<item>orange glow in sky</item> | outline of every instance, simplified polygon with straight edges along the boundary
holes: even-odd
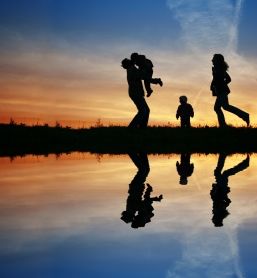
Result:
[[[78,127],[94,126],[99,119],[104,125],[127,125],[136,113],[136,108],[128,96],[127,87],[126,72],[120,65],[121,60],[134,52],[145,54],[154,63],[154,77],[161,77],[164,83],[163,88],[153,85],[154,92],[151,97],[146,99],[151,110],[149,125],[180,125],[175,116],[179,95],[187,95],[196,113],[191,125],[217,125],[217,117],[213,110],[214,100],[209,89],[212,77],[211,70],[211,60],[214,53],[223,53],[230,67],[229,72],[232,77],[230,103],[250,113],[253,127],[257,124],[256,112],[257,108],[256,98],[257,84],[257,59],[255,54],[241,51],[246,45],[239,34],[247,35],[247,30],[240,28],[240,23],[245,19],[240,1],[235,1],[235,7],[229,1],[221,2],[205,7],[211,16],[216,13],[217,21],[214,29],[212,18],[201,12],[201,7],[188,1],[188,8],[180,7],[180,1],[168,2],[159,8],[163,9],[162,16],[158,15],[160,19],[159,27],[144,16],[133,36],[126,21],[120,22],[114,21],[121,10],[108,8],[108,12],[112,13],[114,22],[107,23],[114,25],[104,33],[96,33],[104,26],[96,10],[107,11],[103,5],[94,10],[94,2],[87,1],[86,17],[81,15],[82,20],[89,20],[90,24],[79,25],[80,21],[64,21],[68,30],[59,29],[55,26],[49,27],[50,7],[39,17],[42,21],[30,17],[25,19],[39,25],[42,31],[22,29],[22,23],[12,26],[8,20],[3,21],[3,27],[0,32],[4,43],[0,53],[1,74],[0,79],[0,122],[9,122],[11,117],[17,122],[32,124],[47,124],[54,125],[57,121],[63,125]],[[225,113],[229,123],[238,126],[245,126],[244,122],[233,115]],[[17,14],[16,18],[22,18],[23,8],[19,11],[8,10],[11,17]],[[148,33],[140,32],[145,29],[145,20],[150,31],[158,27],[162,32]],[[114,32],[120,30],[127,29],[121,36]],[[156,37],[155,44],[147,41]],[[157,11],[149,3],[149,10]],[[192,16],[198,12],[199,16],[197,20]],[[169,26],[163,19],[170,20]],[[74,17],[71,11],[67,16]],[[74,9],[79,8],[75,4]]]

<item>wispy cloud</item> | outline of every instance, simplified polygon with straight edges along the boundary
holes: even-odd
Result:
[[[182,32],[182,40],[186,47],[193,51],[209,52],[213,53],[218,52],[226,53],[227,52],[236,51],[238,32],[238,25],[240,18],[240,13],[243,0],[237,0],[233,1],[229,0],[167,0],[167,4],[174,16],[181,26]]]
[[[192,277],[204,277],[213,278],[220,277],[224,278],[229,277],[234,277],[243,278],[244,276],[240,268],[239,261],[237,234],[232,230],[227,233],[224,231],[214,235],[210,230],[205,230],[202,237],[197,229],[196,231],[190,233],[185,240],[185,245],[181,260],[179,260],[174,264],[173,268],[168,271],[166,277],[167,278]],[[207,240],[202,240],[203,237],[208,238]]]

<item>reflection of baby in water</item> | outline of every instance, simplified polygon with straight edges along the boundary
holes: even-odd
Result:
[[[143,153],[133,153],[129,155],[130,157],[139,170],[129,185],[129,187],[126,210],[122,212],[121,219],[127,223],[131,223],[131,227],[136,228],[140,227],[144,227],[146,223],[150,222],[152,217],[154,216],[153,211],[154,209],[152,205],[153,201],[161,201],[163,197],[161,195],[158,197],[151,197],[152,187],[151,185],[147,184],[147,188],[145,190],[145,181],[148,174],[150,170],[148,161],[147,154]]]
[[[249,165],[249,156],[240,163],[233,167],[229,169],[222,172],[225,162],[227,154],[220,154],[219,157],[216,169],[215,168],[214,175],[217,182],[212,185],[212,189],[210,192],[211,197],[213,201],[213,215],[212,219],[213,223],[217,228],[223,226],[223,219],[229,215],[227,208],[232,201],[228,198],[228,193],[230,192],[230,188],[228,185],[228,177],[246,169]]]
[[[188,183],[188,179],[187,178],[192,175],[192,174],[194,170],[194,164],[192,163],[190,163],[191,154],[189,153],[182,153],[180,157],[180,164],[177,160],[176,165],[177,171],[180,177],[180,182],[178,182],[182,185],[186,185]]]

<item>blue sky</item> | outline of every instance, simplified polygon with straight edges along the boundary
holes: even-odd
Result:
[[[1,1],[1,24],[7,27],[11,27],[17,30],[24,32],[33,30],[36,33],[46,32],[54,33],[59,36],[66,36],[70,32],[80,31],[86,35],[93,34],[97,37],[105,34],[107,29],[110,36],[127,36],[138,37],[140,33],[146,38],[147,36],[142,32],[146,27],[158,31],[166,32],[166,28],[163,28],[163,24],[169,26],[174,23],[165,2],[149,0],[135,1],[137,0],[125,1],[110,0],[106,1],[93,0],[87,1],[77,0],[73,1],[67,0],[51,0],[39,1],[27,0],[22,1],[14,0],[8,1]]]
[[[256,33],[257,19],[256,15],[257,7],[257,2],[252,0],[245,0],[242,8],[240,24],[239,25],[239,52],[242,52],[243,55],[249,56],[253,55],[256,56],[257,54],[257,38]]]
[[[124,38],[153,43],[156,45],[165,38],[170,38],[171,42],[179,37],[180,31],[180,26],[168,8],[166,1],[148,0],[132,0],[128,1],[124,0],[119,1],[115,0],[86,0],[88,1],[77,0],[73,1],[69,0],[25,0],[21,1],[17,0],[0,0],[0,23],[1,29],[10,30],[26,36],[50,38],[53,40],[63,39],[74,40],[74,44],[78,39],[86,42],[112,41],[118,41]],[[239,47],[246,55],[248,50],[251,53],[255,53],[256,36],[254,36],[255,27],[257,23],[255,12],[257,9],[257,5],[256,1],[245,0],[243,3],[239,28]],[[231,0],[231,4],[237,2]]]

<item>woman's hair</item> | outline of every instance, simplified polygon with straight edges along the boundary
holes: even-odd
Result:
[[[212,60],[215,67],[217,66],[218,67],[224,70],[225,71],[227,71],[229,67],[227,63],[225,62],[224,57],[222,54],[214,54],[213,58]]]

